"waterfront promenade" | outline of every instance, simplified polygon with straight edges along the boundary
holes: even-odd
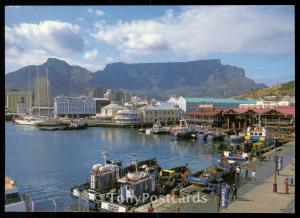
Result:
[[[294,204],[295,193],[294,186],[289,186],[289,194],[285,194],[285,187],[283,182],[284,176],[291,176],[295,182],[295,171],[290,171],[290,165],[293,159],[295,159],[295,142],[291,142],[265,153],[267,159],[262,161],[256,160],[250,162],[248,161],[240,165],[243,169],[246,166],[249,170],[249,177],[253,168],[256,170],[256,181],[252,182],[250,177],[247,184],[242,184],[242,182],[238,185],[238,200],[231,202],[231,194],[230,192],[229,204],[228,208],[220,209],[218,210],[215,199],[212,196],[208,195],[208,203],[183,203],[175,202],[168,203],[164,200],[158,200],[152,203],[154,208],[154,212],[169,212],[173,213],[177,212],[196,213],[215,213],[219,212],[224,213],[270,213],[293,212],[295,207]],[[283,164],[284,168],[277,177],[277,193],[273,193],[274,169],[274,165],[273,156],[276,155],[284,157]],[[149,205],[149,203],[134,209],[134,212],[147,212]]]
[[[295,171],[290,169],[290,165],[293,159],[295,159],[295,142],[291,142],[265,154],[271,157],[271,159],[267,159],[266,161],[249,163],[247,166],[251,173],[252,168],[256,168],[256,174],[257,180],[254,182],[250,181],[246,184],[242,185],[238,190],[238,200],[231,202],[231,195],[230,198],[230,203],[228,208],[221,209],[220,213],[293,213],[295,210],[294,200],[295,198],[295,186],[289,186],[289,194],[285,194],[285,186],[283,181],[286,176],[292,177],[295,185]],[[273,174],[274,164],[272,157],[272,156],[277,154],[284,157],[284,167],[277,178],[277,193],[273,193],[274,172]]]

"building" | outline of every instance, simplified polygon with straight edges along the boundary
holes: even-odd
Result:
[[[168,101],[169,102],[174,104],[179,107],[182,111],[186,112],[187,110],[187,103],[186,98],[182,97],[183,96],[178,97],[174,96],[171,96]]]
[[[235,108],[239,108],[240,103],[241,104],[255,104],[257,100],[242,100],[234,99],[208,98],[185,98],[181,96],[177,98],[176,96],[173,96],[169,98],[168,102],[172,102],[176,105],[186,113],[198,109],[200,105],[212,105],[213,108],[218,109]]]
[[[295,107],[287,106],[289,107],[276,107],[272,109],[264,108],[259,108],[249,109],[245,108],[229,109],[225,110],[222,112],[226,128],[234,128],[245,129],[249,126],[254,124],[258,124],[260,120],[263,125],[269,128],[278,129],[284,127],[289,128],[294,126],[295,112]]]
[[[96,103],[96,113],[99,114],[101,113],[101,109],[105,106],[109,105],[111,102],[112,101],[106,98],[94,98],[94,99]]]
[[[222,110],[209,108],[204,108],[206,109],[199,109],[194,111],[188,112],[187,117],[187,121],[190,123],[195,124],[199,124],[212,127],[222,127],[224,120],[223,116],[222,115]]]
[[[270,101],[262,100],[258,100],[256,103],[252,104],[240,104],[239,108],[267,108],[271,109],[277,107],[288,106],[292,106],[291,102],[287,101]]]
[[[33,93],[32,91],[28,91],[10,90],[12,91],[7,91],[5,94],[5,107],[8,112],[17,113],[17,106],[18,102],[24,102],[25,106],[25,109],[26,113],[30,113],[31,111],[33,100]]]
[[[101,117],[108,117],[113,119],[118,111],[123,110],[126,108],[122,106],[114,103],[112,103],[106,106],[102,107],[101,112]]]
[[[54,107],[50,106],[48,107],[32,107],[32,112],[30,113],[34,116],[42,116],[53,117],[54,115]]]
[[[114,119],[115,123],[122,124],[131,125],[135,125],[140,124],[141,121],[140,116],[140,112],[136,110],[133,110],[125,109],[123,110],[119,110],[115,115]]]
[[[141,108],[140,107],[141,113],[141,119],[143,123],[147,124],[154,123],[158,120],[162,123],[165,124],[169,124],[178,122],[181,116],[181,109],[177,107],[172,103],[168,102],[162,103],[158,102],[155,104],[151,105],[147,105]]]
[[[84,97],[86,96],[77,97],[57,96],[54,100],[54,115],[57,116],[66,116],[64,115],[73,116],[81,116],[96,115],[96,104],[95,100],[91,97]]]
[[[132,92],[126,90],[112,89],[107,89],[106,93],[104,94],[104,98],[110,99],[112,101],[118,104],[124,105],[124,103],[131,103],[132,101]]]
[[[239,108],[240,104],[252,104],[256,103],[256,100],[243,100],[233,99],[209,98],[186,98],[186,112],[189,112],[198,108],[200,104],[212,104],[214,109],[224,109],[235,108]]]
[[[34,96],[34,102],[33,106],[38,107],[46,107],[51,105],[50,98],[50,89],[47,83],[47,78],[45,77],[39,77],[37,80],[37,77],[34,81],[34,90],[33,88]]]
[[[105,89],[98,87],[100,88],[97,88],[90,92],[89,95],[90,97],[99,98],[103,98],[105,93]]]

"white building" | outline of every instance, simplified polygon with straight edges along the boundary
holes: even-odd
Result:
[[[172,102],[176,105],[186,113],[187,113],[194,110],[199,109],[199,106],[204,105],[209,105],[216,109],[221,109],[238,108],[242,104],[255,104],[257,100],[249,100],[229,99],[231,98],[226,99],[216,98],[185,98],[181,96],[177,98],[173,96],[169,98],[168,102]]]
[[[123,110],[119,110],[115,115],[114,119],[115,123],[122,124],[130,124],[134,125],[135,124],[139,124],[141,121],[140,116],[140,112],[136,110],[133,110],[125,109]]]
[[[275,107],[286,106],[291,106],[291,102],[287,101],[271,101],[259,100],[255,103],[251,104],[240,104],[240,108],[266,108],[270,109]]]
[[[102,107],[101,112],[101,117],[109,117],[114,118],[117,112],[121,110],[123,110],[126,108],[122,106],[114,103],[112,103],[106,106]]]
[[[176,96],[171,96],[168,101],[169,102],[173,103],[177,106],[183,111],[186,112],[187,110],[187,103],[186,98],[185,98],[181,96],[177,98]]]
[[[152,105],[148,105],[141,108],[141,114],[142,122],[145,123],[153,123],[157,120],[158,120],[162,123],[173,123],[178,122],[181,116],[181,109],[177,107],[172,103],[168,102],[164,103],[157,102],[156,104]]]
[[[96,113],[96,104],[95,100],[91,97],[84,97],[86,96],[77,97],[57,96],[54,100],[54,114],[55,116],[59,116],[70,115],[70,116],[81,115],[85,116],[90,115],[95,115]]]

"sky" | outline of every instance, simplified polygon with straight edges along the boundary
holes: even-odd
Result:
[[[210,59],[220,59],[222,63],[232,65],[243,68],[247,76],[256,82],[268,85],[277,84],[295,79],[295,41],[294,6],[274,6],[270,5],[266,6],[5,6],[5,74],[29,65],[38,65],[46,62],[47,58],[52,57],[64,60],[71,65],[79,65],[93,72],[103,69],[106,64],[117,62],[133,63],[176,62]]]

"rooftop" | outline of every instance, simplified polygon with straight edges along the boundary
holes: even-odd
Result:
[[[116,109],[121,110],[126,108],[122,106],[117,104],[111,103],[113,104],[110,104],[104,107],[101,108],[104,109]]]
[[[232,99],[228,98],[224,99],[220,98],[186,98],[187,102],[198,103],[206,102],[219,103],[229,103],[246,104],[255,104],[256,102],[256,100],[246,100]]]

